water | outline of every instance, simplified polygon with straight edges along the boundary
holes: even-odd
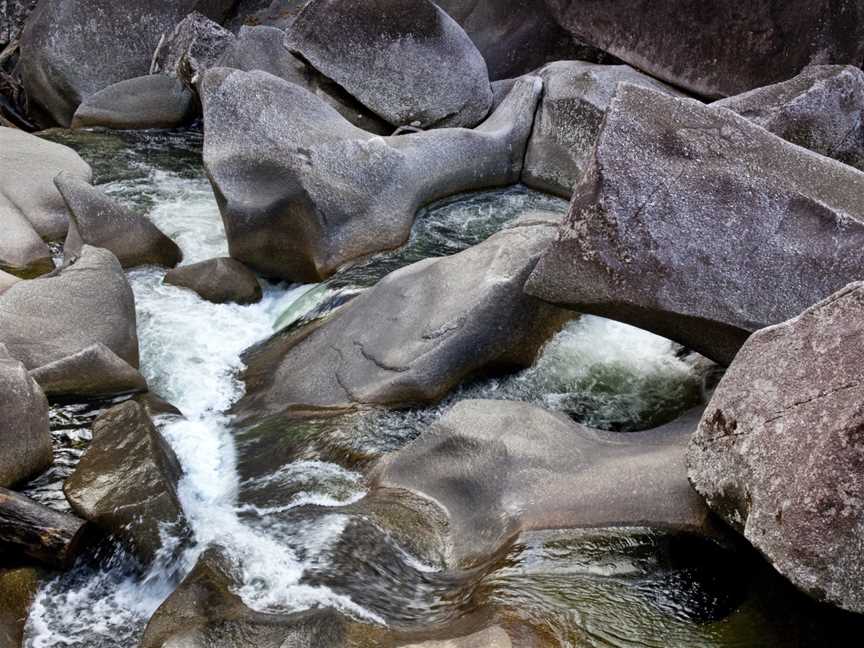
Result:
[[[236,593],[254,610],[284,612],[329,605],[375,631],[449,628],[454,622],[480,615],[553,646],[708,646],[781,645],[774,640],[803,637],[798,620],[781,622],[781,606],[767,604],[764,596],[723,575],[751,581],[747,567],[734,569],[716,552],[700,547],[683,549],[670,538],[643,530],[622,530],[572,536],[537,534],[469,574],[442,571],[396,531],[388,512],[366,509],[363,471],[376,458],[409,442],[448,407],[462,398],[520,399],[565,412],[582,423],[626,433],[660,424],[703,400],[713,367],[660,337],[592,316],[575,320],[547,344],[533,367],[513,375],[482,378],[462,386],[438,406],[398,412],[370,411],[326,420],[261,422],[247,429],[234,429],[225,412],[242,395],[240,352],[284,326],[327,314],[333,306],[374,284],[383,274],[422,258],[454,253],[480,241],[524,213],[563,214],[565,202],[518,187],[449,199],[422,211],[408,244],[399,250],[369,257],[316,286],[265,285],[263,302],[252,306],[213,305],[186,290],[162,284],[163,271],[149,267],[128,273],[136,298],[143,370],[153,391],[183,411],[184,418],[164,417],[156,421],[185,468],[178,495],[195,537],[183,547],[173,541],[151,567],[143,568],[116,546],[106,544],[70,571],[42,585],[28,621],[27,646],[134,647],[148,619],[210,544],[220,544],[241,577]],[[228,253],[213,195],[200,167],[200,136],[191,133],[87,134],[58,131],[48,136],[77,148],[94,167],[95,180],[118,199],[143,211],[183,248],[185,264]],[[83,451],[96,408],[54,408],[52,423],[61,464],[29,486],[31,494],[60,509],[64,506],[59,487]],[[804,611],[800,618],[818,618],[807,605],[784,591],[779,600]],[[419,539],[423,537],[421,516],[402,525]],[[815,621],[816,634],[827,624]]]

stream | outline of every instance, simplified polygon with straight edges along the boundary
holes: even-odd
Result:
[[[163,284],[164,269],[140,268],[127,273],[136,298],[142,370],[154,392],[181,410],[185,418],[163,417],[156,421],[184,468],[178,494],[195,539],[187,544],[171,538],[154,564],[144,569],[119,547],[103,543],[70,571],[44,581],[27,622],[26,647],[134,648],[151,616],[208,546],[220,545],[242,576],[238,595],[254,610],[284,613],[331,605],[355,621],[377,628],[441,627],[482,612],[502,623],[535,628],[548,646],[633,648],[845,645],[844,632],[861,632],[860,623],[812,604],[786,586],[756,555],[725,552],[704,542],[640,529],[530,534],[480,572],[457,579],[424,562],[353,506],[366,494],[363,473],[381,454],[403,447],[456,401],[467,398],[516,399],[565,412],[581,423],[626,434],[665,423],[706,398],[719,373],[710,363],[666,340],[622,324],[587,316],[575,320],[545,346],[533,367],[513,375],[486,377],[467,382],[437,406],[401,411],[370,411],[299,423],[276,418],[236,430],[226,412],[242,395],[241,352],[283,328],[319,317],[395,269],[424,258],[455,253],[481,241],[516,218],[531,212],[565,213],[567,202],[519,187],[448,198],[420,211],[410,242],[399,250],[370,257],[315,287],[264,283],[264,300],[252,306],[210,304],[189,291]],[[54,131],[44,135],[74,148],[94,167],[94,181],[115,198],[142,211],[183,249],[184,265],[229,253],[219,213],[200,161],[201,135],[193,132],[98,133]],[[52,408],[56,466],[29,485],[26,493],[56,508],[65,508],[61,486],[86,447],[91,422],[107,404]]]

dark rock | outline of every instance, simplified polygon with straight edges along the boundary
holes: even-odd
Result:
[[[395,407],[437,401],[467,377],[479,371],[531,365],[539,348],[570,318],[567,313],[525,295],[521,288],[540,254],[554,237],[555,227],[542,225],[505,230],[476,246],[449,257],[424,260],[391,273],[372,288],[345,305],[322,324],[312,324],[293,334],[278,335],[246,358],[247,395],[237,404],[237,411],[257,416],[286,412],[299,413],[345,409],[365,404]]]
[[[704,96],[717,98],[732,95],[792,77],[809,64],[820,63],[860,64],[864,57],[864,4],[842,0],[754,0],[745,4],[715,0],[639,0],[628,2],[610,2],[606,0],[545,0],[560,24],[576,37],[600,48],[655,77]]]
[[[203,86],[205,124],[204,162],[215,191],[226,228],[231,255],[264,276],[301,281],[316,281],[331,274],[345,262],[381,250],[398,247],[408,238],[416,210],[426,202],[464,191],[512,184],[517,182],[542,82],[534,77],[520,80],[496,112],[474,130],[448,129],[384,138],[356,129],[325,103],[302,88],[262,72],[240,72],[219,68],[208,71]]]
[[[166,601],[158,608],[148,624],[139,648],[168,648],[181,645],[185,648],[336,648],[343,645],[346,623],[338,613],[328,608],[293,614],[277,614],[257,612],[247,607],[233,591],[237,586],[236,580],[231,573],[226,560],[218,549],[209,549],[201,557],[195,567]]]
[[[256,276],[240,262],[230,258],[217,258],[173,269],[167,273],[164,279],[165,283],[190,289],[206,300],[215,303],[227,303],[250,304],[259,302],[264,294]]]
[[[862,275],[864,264],[864,175],[850,167],[792,145],[730,111],[707,107],[696,101],[673,98],[645,88],[622,84],[610,107],[596,148],[594,164],[578,187],[558,239],[540,261],[526,288],[530,294],[586,312],[621,320],[673,339],[720,363],[728,364],[746,338],[755,330],[787,319]]]
[[[0,569],[0,647],[5,648],[20,648],[23,644],[25,624],[31,606],[38,589],[40,574],[39,570],[31,567],[21,567],[12,569]],[[2,16],[2,9],[4,0],[0,0],[0,16]]]
[[[38,474],[50,466],[53,460],[51,436],[49,430],[48,403],[41,389],[28,374],[26,369],[21,363],[10,356],[4,346],[0,344],[0,408],[0,481],[0,487],[11,486]]]
[[[38,0],[0,0],[0,50],[2,50],[4,45],[12,42],[18,37],[26,19],[36,6]],[[5,646],[1,641],[0,645]]]
[[[862,326],[864,319],[864,284],[856,282],[787,322],[756,332],[744,345],[717,388],[688,450],[690,479],[712,509],[750,541],[793,584],[818,599],[858,613],[864,612],[864,470],[864,417],[860,404],[864,396]]]
[[[196,8],[210,17],[222,17],[227,7],[234,4],[233,0],[140,0],[132,3],[122,3],[111,0],[42,0],[28,20],[21,39],[21,71],[23,83],[34,109],[45,124],[54,123],[68,127],[79,104],[93,94],[118,82],[149,74],[153,53],[162,37],[170,32],[180,20]]]
[[[193,12],[180,21],[171,33],[159,46],[154,56],[153,72],[160,72],[179,79],[190,87],[196,83],[205,70],[215,66],[224,53],[233,43],[235,39],[233,34],[199,12]]]
[[[545,67],[537,73],[544,81],[544,91],[526,154],[521,180],[528,186],[567,198],[571,196],[573,187],[592,165],[595,147],[606,111],[621,81],[651,88],[671,95],[682,96],[678,91],[641,73],[626,65],[600,65],[578,61],[559,61]]]
[[[54,181],[69,210],[72,223],[64,250],[67,259],[79,256],[81,244],[107,249],[114,254],[124,268],[150,264],[172,267],[182,261],[182,253],[179,247],[146,218],[121,205],[98,189],[83,181],[67,174],[59,174]]]
[[[146,392],[148,388],[146,381],[140,373],[102,344],[97,343],[69,356],[37,368],[30,372],[31,377],[38,383],[46,395],[53,400],[62,400],[99,399],[138,392]]]
[[[795,78],[715,102],[712,106],[733,110],[753,122],[786,140],[860,169],[864,168],[864,71],[854,66],[814,66],[806,69]]]
[[[29,221],[38,235],[44,239],[53,241],[62,239],[66,234],[68,226],[67,209],[53,182],[54,177],[62,171],[89,182],[93,173],[90,168],[71,148],[39,138],[16,129],[0,127],[0,217],[4,226],[10,221],[4,212],[8,210],[17,211],[20,216]],[[0,250],[6,236],[5,227],[0,232]],[[26,238],[27,245],[34,245],[30,238]],[[37,250],[36,254],[44,254],[44,250]]]
[[[74,472],[64,484],[64,493],[72,509],[80,516],[125,542],[134,553],[146,561],[151,561],[162,546],[160,528],[182,528],[184,520],[176,489],[183,471],[172,449],[157,430],[143,407],[135,401],[127,401],[110,409],[97,419],[93,427],[93,439]]]
[[[554,413],[523,402],[468,400],[459,402],[409,446],[383,458],[371,473],[373,498],[377,489],[404,489],[437,503],[448,515],[451,566],[467,566],[490,558],[520,532],[547,529],[635,526],[714,535],[706,507],[687,481],[685,454],[687,441],[697,424],[701,410],[692,411],[672,423],[649,431],[625,434],[595,430],[579,425],[560,413]]]
[[[487,69],[482,56],[462,29],[453,19],[429,0],[310,0],[287,31],[286,46],[323,74],[337,83],[368,108],[394,126],[413,125],[423,127],[474,127],[487,116],[492,102],[492,95]]]
[[[191,115],[193,94],[178,80],[162,75],[148,75],[122,81],[107,87],[87,97],[75,111],[71,124],[72,128],[102,127],[116,129],[174,128],[183,125]]]
[[[29,369],[34,369],[65,358],[97,343],[103,344],[134,368],[139,362],[134,296],[119,262],[108,250],[85,246],[77,262],[51,275],[15,284],[0,296],[0,344],[5,344],[10,354],[19,360]]]

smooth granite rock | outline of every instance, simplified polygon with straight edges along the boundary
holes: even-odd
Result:
[[[215,303],[227,303],[250,304],[259,302],[262,298],[263,292],[257,277],[240,262],[230,258],[215,258],[171,270],[165,275],[164,282],[173,285],[190,289],[206,300]]]
[[[120,81],[89,96],[76,109],[71,124],[71,128],[103,127],[113,129],[148,129],[175,128],[183,125],[191,117],[193,94],[177,79],[158,74],[153,74]]]

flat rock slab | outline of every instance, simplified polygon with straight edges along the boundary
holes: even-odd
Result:
[[[76,110],[71,123],[72,128],[102,127],[113,129],[130,129],[173,128],[183,125],[191,115],[193,95],[178,79],[156,74],[124,80],[103,89],[86,98]]]
[[[286,46],[323,74],[337,83],[369,109],[394,126],[413,125],[424,127],[474,127],[486,118],[492,103],[492,93],[485,61],[463,29],[448,15],[429,0],[311,0],[301,11],[287,31]]]
[[[720,363],[727,365],[752,331],[786,320],[864,274],[864,173],[784,141],[729,110],[711,108],[693,100],[675,98],[642,87],[622,84],[610,107],[596,147],[594,164],[576,190],[559,237],[539,262],[525,289],[532,295],[585,312],[618,319],[670,338]]]
[[[864,396],[864,284],[854,283],[793,319],[755,333],[742,348],[713,395],[688,451],[689,477],[710,507],[752,543],[784,577],[813,597],[857,613],[864,613],[864,413],[861,407]]]
[[[487,560],[520,532],[531,530],[620,526],[642,526],[684,532],[709,533],[710,526],[707,508],[688,482],[684,455],[688,441],[698,422],[701,410],[693,411],[666,426],[639,433],[612,433],[587,428],[560,414],[518,401],[465,400],[458,403],[411,444],[381,460],[371,473],[372,498],[376,489],[403,489],[434,501],[445,511],[449,520],[450,564],[462,567]]]
[[[215,303],[236,303],[245,305],[259,302],[262,298],[263,292],[257,277],[240,262],[230,258],[215,258],[171,270],[165,275],[164,282],[173,285],[190,289],[206,300]]]

